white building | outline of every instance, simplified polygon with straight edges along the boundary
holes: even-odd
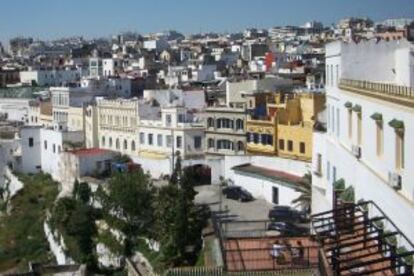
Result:
[[[22,99],[6,98],[2,98],[0,101],[0,114],[4,116],[7,120],[14,121],[20,121],[26,123],[30,122],[29,121],[30,105],[31,100],[29,99]]]
[[[373,200],[405,234],[409,239],[414,240],[413,222],[414,218],[414,158],[410,153],[414,152],[414,65],[414,46],[406,41],[370,42],[351,43],[336,42],[326,45],[327,132],[315,132],[313,140],[313,201],[312,211],[316,213],[333,209],[333,184],[340,179],[344,179],[346,187],[354,187],[355,201],[364,200]]]
[[[68,68],[64,69],[55,69],[49,70],[41,69],[43,70],[38,70],[20,71],[20,79],[21,83],[29,85],[48,86],[59,86],[63,85],[67,83],[71,83],[79,81],[81,76],[81,71],[77,69],[73,68]]]
[[[161,38],[160,39],[150,40],[144,41],[143,48],[149,50],[153,50],[159,53],[168,48],[169,48],[169,44],[168,43],[165,39]]]
[[[227,105],[229,106],[234,103],[246,103],[246,99],[243,96],[243,92],[274,92],[279,90],[291,88],[293,84],[292,80],[285,79],[279,78],[265,78],[263,79],[254,79],[244,80],[233,82],[228,81],[226,84],[226,95]]]
[[[65,149],[75,144],[83,144],[84,136],[82,131],[69,132],[64,130],[60,130],[57,126],[53,129],[48,129],[37,126],[28,126],[22,128],[20,133],[21,137],[21,166],[20,168],[23,173],[36,173],[40,171],[51,174],[54,179],[57,179],[58,175],[58,167],[60,155]]]
[[[122,72],[122,64],[121,60],[113,58],[109,59],[103,59],[102,63],[103,69],[103,76],[115,76]]]
[[[242,187],[248,191],[256,198],[260,198],[265,199],[268,203],[278,205],[286,205],[295,207],[292,201],[302,195],[296,189],[298,185],[301,185],[302,178],[310,169],[310,164],[306,162],[277,157],[255,156],[249,156],[227,156],[223,159],[224,175],[225,179],[229,179],[234,184]]]

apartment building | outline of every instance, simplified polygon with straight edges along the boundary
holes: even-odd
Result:
[[[353,190],[355,203],[361,200],[370,200],[376,203],[409,239],[414,240],[413,222],[414,216],[414,160],[410,153],[414,152],[413,134],[414,136],[414,46],[406,41],[371,41],[356,43],[333,42],[326,46],[327,132],[314,132],[313,143],[313,174],[312,211],[316,213],[332,209],[334,202],[335,185],[340,181],[345,184],[345,188]]]
[[[271,155],[305,161],[310,161],[312,157],[312,136],[316,115],[323,110],[325,101],[324,95],[319,93],[307,93],[291,94],[276,93],[272,94],[268,94],[264,101],[257,101],[258,94],[245,95],[249,103],[254,103],[251,107],[246,123],[247,141],[247,151],[251,154],[258,154]]]
[[[94,137],[98,137],[98,145],[89,141],[90,147],[98,146],[101,148],[113,150],[123,154],[134,155],[138,155],[137,141],[136,136],[137,132],[138,110],[138,99],[113,99],[96,98],[96,112],[92,111],[93,107],[88,107],[88,112],[93,112],[96,117],[95,122],[88,122],[87,135],[87,140],[92,141]],[[95,125],[98,125],[96,129],[97,133],[92,132]],[[93,115],[88,113],[90,118]]]
[[[210,107],[205,110],[206,116],[206,129],[205,133],[206,139],[206,146],[205,150],[208,155],[244,155],[246,147],[246,133],[245,129],[246,121],[246,110],[243,104],[238,106],[220,106]]]

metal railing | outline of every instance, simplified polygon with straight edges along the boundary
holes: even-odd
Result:
[[[339,85],[341,87],[345,88],[347,87],[362,90],[393,96],[403,97],[411,99],[414,99],[414,88],[412,87],[397,85],[392,84],[358,80],[346,79],[341,79]]]

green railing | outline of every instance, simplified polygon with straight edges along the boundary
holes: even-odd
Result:
[[[412,87],[398,85],[383,83],[366,81],[346,79],[340,79],[340,87],[345,87],[368,91],[392,96],[396,96],[414,99],[414,88]]]

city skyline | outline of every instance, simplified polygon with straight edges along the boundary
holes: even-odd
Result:
[[[296,0],[288,2],[261,0],[255,2],[255,6],[251,7],[247,0],[237,1],[221,1],[215,0],[197,3],[187,0],[176,2],[160,0],[148,2],[124,0],[117,4],[109,0],[97,1],[93,0],[85,2],[78,0],[67,2],[46,0],[40,1],[25,1],[19,0],[3,4],[5,13],[0,19],[0,41],[6,44],[10,38],[18,36],[30,36],[36,39],[46,40],[78,35],[88,38],[99,37],[107,37],[113,34],[126,31],[132,31],[142,33],[157,32],[174,29],[186,34],[202,32],[230,32],[241,31],[248,27],[266,28],[274,26],[293,25],[300,25],[313,20],[320,21],[326,25],[335,23],[342,18],[354,16],[369,17],[375,21],[379,21],[389,18],[414,17],[414,9],[409,0],[388,1],[384,0],[346,1],[334,1],[320,0],[314,1]],[[21,20],[15,20],[19,13]]]

